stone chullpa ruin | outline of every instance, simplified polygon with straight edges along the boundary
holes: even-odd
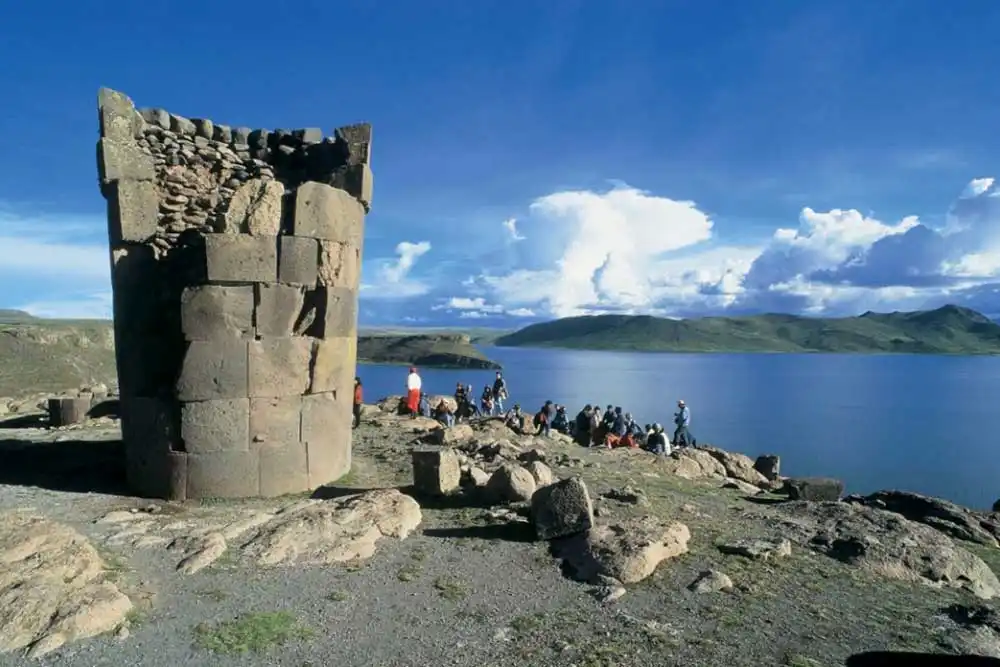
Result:
[[[187,119],[159,109],[136,110],[130,98],[114,90],[100,89],[98,163],[101,190],[107,201],[114,298],[114,328],[128,481],[139,495],[181,500],[186,498],[275,496],[314,489],[345,474],[351,466],[351,409],[356,361],[357,304],[364,222],[373,195],[370,162],[371,128],[367,123],[343,127],[327,138],[317,129],[267,131],[227,127],[205,119]]]

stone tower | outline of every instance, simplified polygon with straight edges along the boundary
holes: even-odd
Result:
[[[317,129],[267,131],[227,127],[205,119],[187,119],[156,108],[137,111],[128,96],[103,88],[99,93],[100,133],[98,163],[101,190],[108,203],[108,226],[111,251],[115,339],[128,481],[139,495],[171,499],[270,496],[306,491],[343,476],[351,466],[351,409],[356,361],[356,320],[364,220],[371,203],[370,124],[341,127],[329,138]]]

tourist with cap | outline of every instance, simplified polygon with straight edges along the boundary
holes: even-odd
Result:
[[[690,433],[691,415],[690,409],[686,404],[684,400],[678,400],[677,404],[678,410],[674,417],[675,429],[672,444],[678,447],[694,445],[694,440]]]
[[[415,367],[410,367],[406,382],[407,392],[407,397],[406,402],[407,408],[412,418],[416,418],[419,412],[422,386],[422,380]]]

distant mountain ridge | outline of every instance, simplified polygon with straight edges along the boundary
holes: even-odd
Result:
[[[698,352],[880,352],[946,354],[1000,354],[1000,325],[975,310],[948,304],[937,309],[925,311],[882,313],[867,312],[860,316],[837,318],[818,318],[781,314],[767,314],[737,317],[712,317],[676,320],[643,315],[606,315],[573,317],[531,325],[496,340],[497,347],[554,347],[575,349]]]

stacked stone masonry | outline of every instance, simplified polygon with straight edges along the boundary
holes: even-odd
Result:
[[[99,93],[100,138],[98,144],[99,185],[107,201],[114,298],[115,340],[128,479],[136,494],[170,499],[274,496],[311,490],[344,475],[351,466],[351,408],[356,361],[357,306],[364,222],[372,197],[371,129],[368,123],[339,128],[328,138],[318,129],[268,131],[229,127],[204,119],[187,119],[159,109],[137,110],[126,95],[103,88]]]

